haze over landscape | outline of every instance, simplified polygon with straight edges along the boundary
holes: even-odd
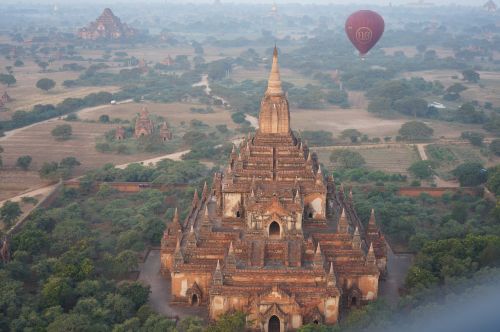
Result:
[[[251,331],[277,332],[404,331],[497,331],[500,281],[500,17],[496,1],[320,1],[155,1],[3,1],[0,7],[0,331],[125,331],[218,332]]]

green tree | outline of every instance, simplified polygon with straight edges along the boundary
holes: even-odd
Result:
[[[488,170],[488,174],[487,185],[488,189],[494,193],[498,196],[500,195],[500,166],[496,166],[489,169]]]
[[[427,101],[421,98],[413,97],[405,97],[394,102],[393,108],[400,113],[408,115],[415,117],[426,117],[428,114],[428,105]]]
[[[355,151],[344,149],[340,149],[332,152],[330,156],[330,161],[339,164],[343,168],[347,169],[352,168],[357,168],[361,167],[366,164],[365,160],[360,153]]]
[[[464,80],[469,82],[476,83],[480,80],[480,74],[475,71],[472,69],[467,69],[463,71],[462,72],[463,78]]]
[[[399,130],[399,134],[406,139],[413,140],[428,139],[432,137],[434,130],[422,122],[416,121],[411,121],[403,124]]]
[[[17,80],[16,79],[13,75],[9,74],[0,74],[0,83],[1,83],[5,85],[10,86],[16,84]]]
[[[124,250],[115,257],[113,261],[113,266],[114,272],[118,275],[122,275],[129,272],[138,267],[138,260],[137,255],[134,251],[130,250]]]
[[[485,137],[484,134],[478,132],[466,131],[461,133],[461,138],[464,139],[468,140],[472,145],[477,146],[481,146],[483,143]]]
[[[0,156],[0,169],[3,165],[3,163],[1,155]],[[3,151],[4,153],[4,150],[2,146],[0,146],[0,155]],[[0,129],[0,133],[1,135],[1,131]]]
[[[105,114],[101,115],[99,118],[99,122],[104,123],[108,123],[110,122],[110,118],[109,115]]]
[[[496,156],[500,156],[500,139],[495,139],[490,143],[489,147],[490,151],[496,155]]]
[[[70,284],[70,279],[52,276],[43,284],[41,292],[42,297],[45,303],[49,306],[61,305],[62,307],[66,307],[70,302],[72,298],[73,294],[72,288]]]
[[[459,181],[461,186],[476,186],[486,182],[487,180],[487,172],[485,168],[480,163],[476,162],[467,162],[460,165],[453,170],[452,173]]]
[[[41,78],[43,79],[38,80],[36,84],[36,87],[47,92],[49,90],[55,87],[56,84],[54,80],[46,78]]]
[[[82,164],[74,157],[64,157],[59,164],[59,167],[66,168],[70,170],[77,166],[79,166]]]
[[[32,161],[32,157],[28,155],[24,155],[26,156],[21,156],[17,159],[16,166],[19,167],[24,170],[28,170],[30,165]]]
[[[416,177],[420,179],[426,179],[430,178],[434,174],[433,169],[433,163],[430,161],[426,160],[422,160],[420,161],[414,162],[408,169],[408,171]]]
[[[362,133],[356,129],[346,129],[342,131],[340,137],[343,139],[350,139],[351,142],[354,143],[358,142],[359,139],[362,135]]]
[[[3,221],[6,226],[9,227],[21,216],[22,212],[19,203],[8,200],[3,205],[0,209],[0,217]]]
[[[218,321],[211,325],[206,329],[206,332],[223,332],[244,331],[246,322],[246,317],[245,313],[239,311],[232,314],[226,313],[220,316]]]
[[[22,60],[18,59],[14,62],[14,66],[16,67],[20,67],[24,66],[24,62]]]
[[[71,125],[67,124],[62,124],[64,125],[57,125],[51,132],[52,136],[54,137],[58,140],[68,140],[72,135],[72,129]]]
[[[39,174],[41,178],[55,180],[59,178],[59,172],[58,174],[59,166],[57,162],[45,162],[39,171]]]

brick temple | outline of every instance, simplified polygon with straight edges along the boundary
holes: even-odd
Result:
[[[134,131],[134,135],[136,138],[145,136],[149,136],[153,134],[155,127],[154,129],[154,124],[149,115],[149,113],[147,107],[143,107],[140,113],[136,119]]]
[[[208,306],[209,320],[216,320],[221,314],[238,310],[246,313],[249,329],[257,331],[275,332],[293,331],[308,323],[336,324],[341,311],[364,304],[377,298],[379,279],[386,271],[386,246],[384,238],[376,224],[374,210],[366,228],[361,222],[354,207],[352,192],[346,194],[342,185],[337,186],[331,176],[325,179],[315,155],[290,129],[289,103],[281,85],[277,50],[275,49],[267,90],[261,102],[258,130],[254,136],[250,136],[231,152],[226,170],[214,175],[211,189],[205,184],[200,197],[195,191],[190,213],[182,224],[177,211],[163,234],[161,248],[161,272],[171,283],[171,296],[173,304],[197,306]]]
[[[120,19],[114,15],[110,8],[106,8],[96,21],[92,22],[87,26],[78,30],[78,37],[85,40],[89,40],[108,39],[108,40],[115,39],[114,40],[131,38],[137,36],[138,32],[137,30],[130,27],[125,23],[122,23]]]

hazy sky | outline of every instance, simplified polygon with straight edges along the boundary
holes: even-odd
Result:
[[[259,4],[276,2],[277,4],[284,3],[323,4],[354,4],[377,5],[387,5],[391,2],[394,5],[403,5],[416,2],[420,0],[275,0],[220,0],[224,3],[252,3]],[[88,0],[87,3],[108,5],[120,3],[137,3],[135,4],[146,3],[213,3],[214,0],[134,0]],[[481,6],[488,0],[424,0],[424,2],[431,2],[435,4],[447,5],[448,4],[455,4],[469,6]],[[43,3],[52,4],[57,3],[61,5],[73,3],[77,3],[81,4],[82,0],[19,0],[0,0],[0,2],[5,2],[10,4],[19,3]]]

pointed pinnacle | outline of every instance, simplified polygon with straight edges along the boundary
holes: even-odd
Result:
[[[334,262],[330,262],[329,274],[332,275],[334,274],[333,263]]]
[[[192,224],[190,228],[190,233],[194,233],[194,228]]]
[[[370,226],[371,225],[376,225],[376,221],[374,209],[372,207],[369,221]]]
[[[178,236],[177,238],[175,251],[176,253],[180,251],[180,239]]]
[[[321,250],[320,243],[318,242],[316,250],[315,255],[319,255],[321,254]]]
[[[218,258],[217,262],[216,271],[220,271],[221,269],[220,265],[220,261]]]
[[[176,207],[174,212],[173,221],[171,222],[175,223],[179,223],[179,217],[178,208]]]
[[[233,243],[231,240],[230,245],[228,252],[229,254],[233,254],[234,252]]]

